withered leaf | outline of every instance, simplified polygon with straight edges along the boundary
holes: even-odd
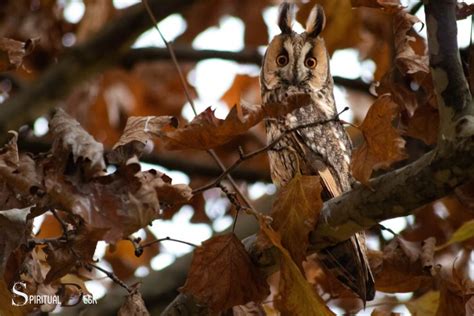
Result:
[[[474,13],[474,4],[468,4],[464,2],[459,2],[461,3],[457,3],[456,12],[456,16],[457,20],[465,19],[466,18]]]
[[[20,244],[25,243],[28,232],[26,221],[26,217],[30,212],[31,206],[23,209],[13,209],[0,211],[0,275],[2,280],[6,264],[10,255]]]
[[[413,75],[414,78],[420,85],[430,73],[429,69],[428,56],[423,51],[423,54],[417,54],[410,44],[416,42],[416,38],[410,35],[413,25],[421,21],[415,16],[402,10],[394,15],[394,35],[396,53],[395,62],[396,65],[402,74],[408,74]]]
[[[0,40],[0,71],[2,71],[19,68],[23,62],[23,58],[31,52],[34,46],[35,40],[29,40],[25,42],[17,41],[9,38],[1,37]]]
[[[422,316],[430,316],[435,315],[438,308],[440,295],[439,291],[428,291],[428,292],[417,298],[409,301],[405,303],[408,309],[413,315]]]
[[[288,184],[283,187],[278,193],[274,202],[271,215],[273,219],[272,227],[281,234],[281,240],[282,244],[289,252],[294,261],[298,266],[305,259],[307,247],[309,242],[308,235],[314,228],[322,205],[321,194],[322,189],[319,176],[307,176],[297,173]]]
[[[427,104],[425,104],[417,108],[413,116],[409,119],[407,130],[405,135],[422,140],[425,144],[430,145],[435,144],[437,141],[439,125],[439,113],[437,109],[435,109]]]
[[[261,216],[259,219],[260,230],[281,253],[279,293],[275,303],[277,308],[282,315],[316,315],[325,316],[336,315],[329,309],[321,298],[307,281],[296,264],[292,259],[287,249],[282,245],[280,235],[269,226]]]
[[[380,256],[374,252],[369,252],[369,258],[373,272],[374,272],[376,289],[380,291],[391,293],[400,292],[408,292],[413,291],[430,282],[431,276],[430,270],[431,266],[429,266],[433,261],[433,252],[434,242],[427,240],[422,246],[422,242],[413,242],[405,240],[400,237],[395,237],[384,249],[381,258],[374,260],[373,256]]]
[[[200,302],[206,304],[213,312],[219,312],[237,305],[242,305],[252,301],[258,302],[264,299],[269,293],[267,284],[253,264],[242,243],[233,233],[214,237],[208,240],[195,250],[191,265],[185,285],[180,290],[181,292],[192,295]]]
[[[47,256],[47,261],[51,268],[48,272],[44,281],[45,285],[66,275],[78,264],[91,262],[98,241],[101,240],[106,230],[92,230],[84,225],[80,225],[77,230],[68,235],[67,241],[60,239],[49,242],[47,246],[44,250]]]
[[[406,158],[404,146],[405,142],[401,136],[399,131],[392,126],[392,121],[398,112],[398,106],[392,100],[390,95],[386,94],[379,97],[371,107],[368,112],[360,128],[364,138],[364,143],[354,150],[351,162],[352,172],[355,178],[365,185],[369,185],[369,179],[374,169],[387,168],[393,163]]]
[[[9,132],[12,136],[8,143],[3,146],[0,150],[0,167],[4,167],[3,166],[16,169],[19,165],[19,155],[17,143],[18,137],[18,133],[14,131],[9,131]]]
[[[449,315],[463,315],[465,308],[465,304],[470,298],[474,296],[474,283],[469,275],[470,263],[469,264],[471,251],[466,251],[462,250],[459,256],[453,259],[450,264],[443,265],[438,276],[440,283],[440,298],[436,316]]]
[[[274,117],[283,115],[289,113],[295,109],[309,104],[310,96],[306,94],[297,94],[288,97],[284,102],[272,103],[268,104],[264,107],[256,105],[243,105],[238,104],[234,106],[224,120],[218,118],[214,115],[214,111],[208,108],[197,116],[189,123],[183,127],[163,132],[162,138],[167,148],[171,150],[192,149],[198,149],[200,150],[213,148],[228,142],[233,138],[244,133],[249,129],[261,121],[265,117]]]
[[[147,143],[151,140],[153,136],[160,136],[162,129],[171,126],[177,127],[177,121],[175,117],[169,116],[149,116],[139,117],[133,116],[128,118],[124,131],[118,142],[113,147],[112,152],[107,155],[109,162],[123,164],[131,157],[134,155],[140,157]]]
[[[79,159],[86,161],[85,168],[86,172],[91,176],[95,176],[105,169],[105,163],[103,158],[104,150],[103,145],[95,140],[92,136],[83,129],[79,123],[62,109],[58,108],[55,113],[50,122],[50,129],[54,139],[52,152],[54,156],[60,161],[67,161],[69,154],[72,154],[74,162],[77,163]]]
[[[141,316],[146,316],[150,315],[146,307],[142,297],[139,291],[135,290],[126,297],[125,301],[119,310],[117,315],[120,316],[128,316],[132,315]]]

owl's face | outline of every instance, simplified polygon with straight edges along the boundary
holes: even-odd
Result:
[[[305,32],[298,34],[291,29],[292,19],[291,7],[288,3],[284,3],[281,7],[279,21],[279,26],[282,33],[274,37],[270,43],[265,54],[261,72],[260,80],[263,94],[265,99],[265,94],[271,94],[279,99],[294,93],[307,92],[305,93],[315,92],[322,89],[326,85],[329,74],[329,60],[323,39],[319,35],[324,28],[325,18],[323,10],[318,4],[312,11],[308,19]]]

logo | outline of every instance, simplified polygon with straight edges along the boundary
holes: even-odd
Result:
[[[79,294],[77,299],[71,301],[70,297],[64,303],[60,295],[42,295],[38,294],[32,295],[28,295],[26,292],[26,282],[15,282],[12,288],[13,297],[11,302],[13,306],[23,306],[28,304],[41,305],[59,305],[64,307],[69,306],[75,306],[81,302],[86,305],[97,304],[97,302],[94,298],[92,294],[88,293],[84,294],[81,287],[79,285],[72,283],[66,284],[62,284],[62,286],[57,293],[65,293],[66,286],[70,286],[75,287]]]

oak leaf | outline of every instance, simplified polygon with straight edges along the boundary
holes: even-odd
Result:
[[[251,301],[262,301],[269,293],[268,286],[254,265],[240,240],[233,233],[214,237],[204,242],[202,246],[196,248],[185,285],[180,290],[181,292],[192,295],[200,302],[206,304],[213,312],[219,312],[237,305],[243,305]]]
[[[405,135],[422,140],[426,145],[434,145],[437,141],[439,125],[439,114],[438,110],[427,104],[418,107],[414,113],[414,115],[409,119],[407,129]]]
[[[193,120],[183,127],[166,131],[163,132],[162,139],[165,143],[166,147],[171,150],[194,149],[202,150],[213,148],[228,142],[233,138],[244,133],[259,122],[265,117],[275,117],[284,115],[298,108],[309,104],[310,100],[310,96],[306,94],[297,94],[289,96],[285,101],[266,104],[265,106],[238,104],[232,108],[227,116],[224,120],[218,118],[214,115],[214,111],[208,108],[195,117]]]
[[[107,155],[108,161],[111,163],[115,163],[124,164],[131,157],[135,155],[140,158],[148,142],[150,142],[153,136],[160,136],[163,129],[169,126],[177,127],[177,121],[175,117],[169,116],[149,116],[139,117],[133,116],[128,118],[123,134],[118,141],[113,147],[112,152]]]
[[[89,176],[96,176],[105,169],[105,163],[103,158],[104,150],[103,145],[95,140],[90,134],[85,131],[77,121],[60,108],[58,108],[55,113],[50,122],[50,129],[54,139],[52,148],[52,152],[58,161],[65,165],[70,153],[72,156],[74,163],[78,163],[79,160],[84,161],[84,169]]]
[[[352,172],[355,178],[365,185],[369,185],[369,179],[373,170],[382,168],[387,169],[392,163],[406,158],[404,146],[405,142],[397,129],[392,126],[392,121],[398,112],[398,106],[392,101],[391,96],[386,94],[379,97],[371,107],[360,127],[360,129],[364,137],[364,143],[354,150],[351,162]]]
[[[314,228],[322,205],[321,194],[322,189],[319,176],[307,176],[297,173],[290,182],[280,189],[274,202],[271,215],[273,219],[272,226],[276,231],[280,233],[282,245],[287,249],[295,262],[299,265],[305,259],[307,247],[309,242],[308,235]]]
[[[321,298],[316,292],[305,278],[298,267],[293,260],[287,249],[282,245],[280,235],[269,226],[262,217],[259,218],[260,228],[260,233],[267,237],[272,244],[279,250],[281,255],[280,260],[280,275],[279,292],[275,304],[281,315],[317,315],[324,316],[335,315],[329,309]]]

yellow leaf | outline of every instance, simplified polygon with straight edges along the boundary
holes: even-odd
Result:
[[[282,240],[282,245],[289,250],[291,256],[298,265],[304,260],[307,247],[309,242],[308,237],[309,232],[314,228],[321,208],[322,207],[320,178],[317,176],[305,176],[298,173],[292,180],[279,191],[276,199],[273,205],[272,214],[273,221],[272,227],[281,234]]]
[[[458,242],[461,242],[473,237],[474,235],[474,220],[471,220],[465,223],[455,231],[449,240],[444,244],[435,248],[437,251],[442,249],[446,247],[451,244]]]
[[[420,316],[430,316],[435,315],[439,304],[440,292],[436,291],[430,291],[417,298],[406,303],[407,308],[413,315]]]
[[[307,315],[330,316],[336,315],[329,310],[329,309],[321,298],[307,281],[297,266],[292,259],[288,251],[282,245],[280,235],[269,226],[262,217],[260,220],[260,229],[276,248],[281,252],[279,293],[275,303],[282,316],[289,315]]]

